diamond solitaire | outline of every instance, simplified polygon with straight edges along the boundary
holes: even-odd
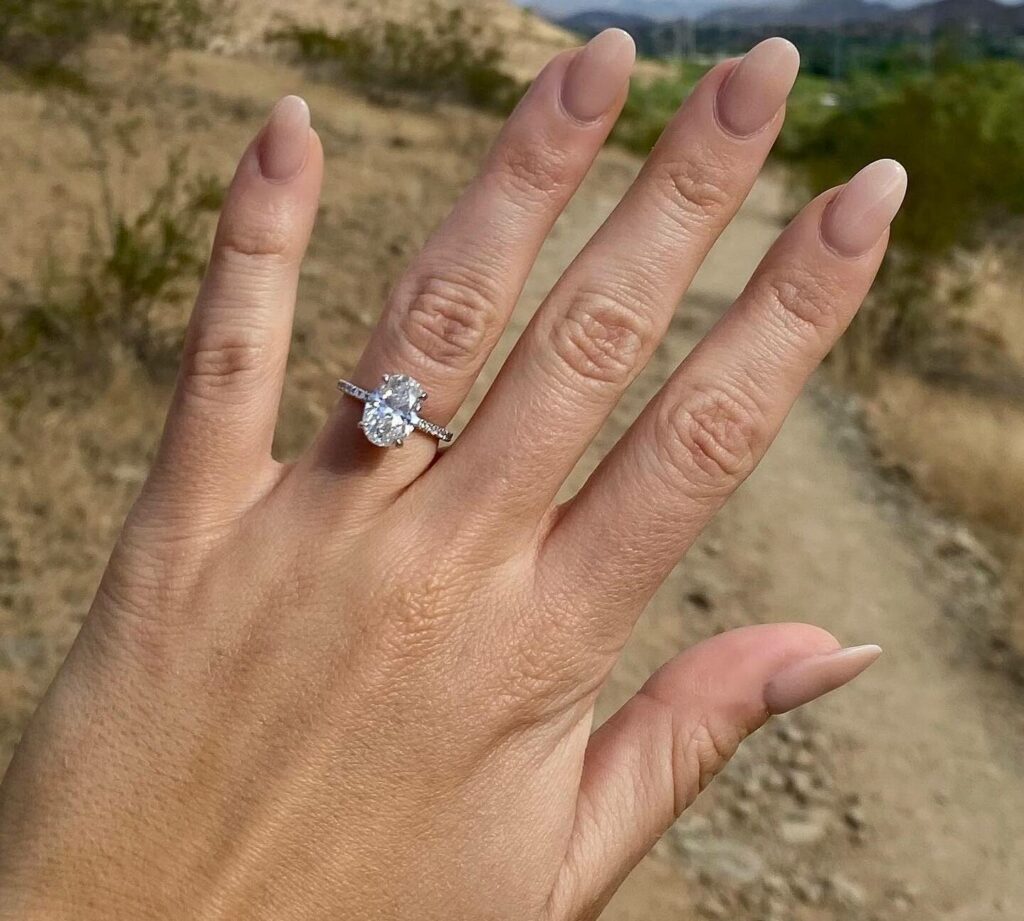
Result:
[[[384,374],[380,385],[374,391],[368,391],[344,380],[338,380],[338,388],[348,395],[364,402],[364,410],[359,426],[371,443],[379,447],[401,446],[408,435],[417,430],[445,442],[452,441],[453,434],[442,427],[421,418],[419,412],[428,395],[416,380],[405,374]]]

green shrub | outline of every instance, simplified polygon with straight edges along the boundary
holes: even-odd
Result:
[[[431,4],[426,15],[413,24],[373,18],[350,28],[337,31],[285,22],[269,32],[266,40],[287,50],[293,58],[328,79],[345,81],[366,90],[408,92],[436,98],[453,98],[483,107],[510,110],[520,92],[519,84],[504,71],[504,55],[498,35],[491,33],[484,21],[460,8],[445,10]]]
[[[646,155],[654,145],[669,120],[706,70],[706,67],[682,62],[675,76],[645,82],[638,80],[632,81],[625,105],[611,136],[614,142],[635,153]]]
[[[0,0],[0,61],[20,71],[35,75],[43,75],[63,68],[70,57],[87,42],[97,27],[97,0]]]
[[[958,323],[957,311],[964,298],[934,299],[935,275],[958,253],[971,250],[984,242],[990,229],[1008,217],[1024,213],[1024,72],[1017,64],[990,61],[950,64],[933,75],[918,74],[885,80],[866,78],[851,81],[828,116],[804,127],[781,149],[797,185],[808,193],[841,183],[866,162],[881,157],[895,157],[909,169],[910,189],[904,208],[894,224],[892,250],[882,270],[876,292],[856,322],[849,341],[859,349],[865,365],[875,360],[912,362],[928,349],[929,341]]]
[[[220,206],[220,184],[210,176],[187,177],[184,151],[169,155],[164,177],[142,210],[127,212],[117,207],[110,186],[108,164],[101,170],[102,204],[92,216],[87,246],[70,272],[52,253],[33,284],[12,285],[2,314],[13,318],[0,328],[0,372],[43,358],[61,360],[90,351],[102,343],[116,341],[128,348],[140,361],[157,366],[177,352],[181,330],[160,315],[160,309],[180,303],[191,295],[205,263],[207,234],[202,215]]]
[[[0,62],[30,76],[43,77],[74,72],[75,57],[94,35],[101,32],[120,32],[139,42],[167,47],[199,45],[227,15],[231,7],[228,0],[0,0]]]

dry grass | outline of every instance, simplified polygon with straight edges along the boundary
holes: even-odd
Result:
[[[1024,277],[1020,271],[1019,242],[988,247],[972,258],[970,264],[957,266],[971,293],[961,313],[959,324],[948,329],[929,360],[918,362],[918,371],[875,371],[868,411],[869,423],[884,462],[905,470],[920,491],[939,507],[970,522],[1004,562],[1004,582],[1015,611],[1011,611],[1010,643],[1024,657]],[[935,297],[945,296],[940,284]]]
[[[1011,401],[941,387],[907,373],[886,372],[878,381],[878,394],[869,407],[870,424],[885,461],[906,469],[924,494],[947,511],[958,514],[993,531],[1008,534],[1024,534],[1024,408]]]

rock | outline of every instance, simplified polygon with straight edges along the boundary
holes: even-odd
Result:
[[[867,819],[863,809],[859,805],[849,806],[845,812],[843,818],[847,825],[852,829],[856,831],[860,831],[867,827]]]
[[[822,810],[814,810],[805,814],[788,818],[782,821],[779,826],[779,835],[785,843],[792,845],[807,845],[816,843],[822,840],[827,833],[830,815]]]
[[[712,830],[712,822],[707,816],[695,813],[690,815],[689,813],[677,823],[676,828],[679,833],[689,837],[701,837],[710,834]]]
[[[805,745],[807,738],[806,734],[797,726],[790,722],[782,722],[779,726],[777,733],[778,737],[784,741],[794,745]]]
[[[795,751],[790,761],[794,766],[804,768],[810,768],[816,763],[816,759],[810,748],[804,747]]]
[[[707,592],[702,590],[695,590],[688,593],[685,597],[686,601],[694,608],[701,612],[708,612],[713,610],[714,606],[713,602]]]
[[[710,557],[716,557],[720,555],[722,551],[722,543],[720,540],[713,538],[707,538],[702,541],[701,545],[705,554]]]
[[[751,776],[745,780],[740,789],[741,795],[748,799],[755,799],[761,794],[762,790],[761,784],[757,777]]]
[[[948,558],[965,557],[971,560],[992,575],[999,575],[1002,567],[999,562],[991,553],[973,534],[965,525],[961,524],[952,527],[936,547],[936,551],[941,557]]]
[[[713,919],[726,919],[729,915],[729,910],[715,895],[708,895],[702,902],[699,908],[701,915],[706,918]]]
[[[823,886],[816,881],[802,877],[798,877],[792,881],[791,888],[794,895],[800,902],[810,905],[814,905],[818,904],[822,901],[824,894]]]
[[[841,905],[852,908],[861,907],[866,903],[866,894],[864,888],[840,874],[832,874],[825,879],[825,887],[830,896]]]
[[[690,860],[691,864],[702,880],[711,882],[726,883],[736,886],[747,886],[758,880],[765,874],[765,864],[759,854],[747,845],[725,839],[709,839],[698,842],[690,841],[684,842],[684,849]]]
[[[813,779],[810,775],[802,771],[792,771],[788,777],[787,788],[799,801],[806,802],[813,797],[815,786]]]
[[[826,733],[818,731],[808,735],[806,746],[808,750],[816,752],[823,752],[829,750],[830,746],[829,738]]]
[[[757,810],[754,802],[750,799],[740,799],[733,801],[730,805],[730,812],[735,818],[746,821],[753,817]]]

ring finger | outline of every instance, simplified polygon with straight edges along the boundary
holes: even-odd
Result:
[[[481,172],[395,288],[353,376],[356,384],[371,390],[386,372],[400,372],[414,377],[431,396],[424,415],[440,425],[446,424],[458,409],[505,326],[544,239],[586,173],[611,128],[622,105],[635,54],[632,38],[620,30],[609,30],[595,37],[582,51],[560,55],[539,76],[499,136]],[[437,448],[430,438],[415,436],[399,451],[380,452],[354,431],[363,408],[355,400],[342,399],[310,456],[314,465],[337,473],[377,464],[372,486],[386,491],[399,491],[425,469]]]

